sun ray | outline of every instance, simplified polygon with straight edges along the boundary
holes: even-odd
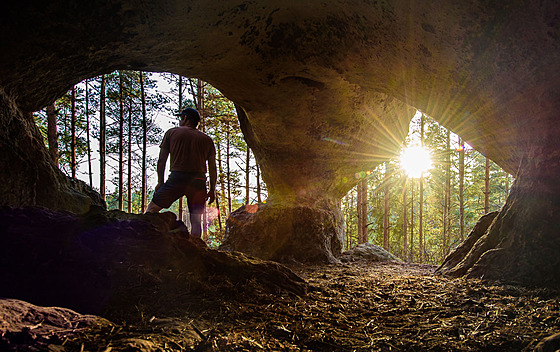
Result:
[[[430,151],[423,147],[419,146],[408,146],[402,153],[400,159],[401,168],[405,171],[408,176],[414,178],[418,178],[431,169],[432,165],[432,159]]]

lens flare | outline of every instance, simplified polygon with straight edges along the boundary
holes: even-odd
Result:
[[[430,153],[427,149],[420,146],[411,146],[403,150],[400,157],[400,161],[401,167],[407,174],[409,176],[413,178],[417,178],[421,177],[423,173],[427,172],[432,166],[432,162]]]

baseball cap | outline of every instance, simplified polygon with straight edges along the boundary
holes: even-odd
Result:
[[[195,109],[191,108],[187,108],[176,114],[174,115],[177,116],[185,117],[190,120],[200,121],[201,118],[199,112]]]

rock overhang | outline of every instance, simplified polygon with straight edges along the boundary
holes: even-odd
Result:
[[[321,174],[324,168],[344,168],[343,163],[327,165],[340,156],[337,152],[351,138],[378,143],[371,158],[349,168],[356,170],[383,160],[394,153],[409,120],[411,107],[421,110],[458,134],[508,171],[514,173],[522,156],[532,147],[548,147],[558,137],[556,127],[560,80],[555,63],[560,62],[559,29],[554,16],[560,12],[555,2],[491,4],[480,1],[465,3],[441,1],[420,5],[398,0],[378,2],[352,0],[335,2],[307,1],[302,3],[231,1],[210,4],[204,1],[142,1],[122,0],[103,4],[95,2],[70,6],[66,2],[3,4],[4,24],[1,29],[6,34],[0,59],[0,83],[24,112],[41,108],[80,80],[116,69],[136,69],[171,72],[200,77],[216,86],[244,109],[255,134],[254,148],[259,159],[275,160],[284,152],[303,162],[314,158],[298,158],[303,148],[324,164],[313,172]],[[368,119],[364,117],[367,109],[381,111]],[[282,178],[265,171],[265,178]],[[341,141],[338,146],[323,141]],[[350,155],[362,147],[358,143]],[[386,108],[400,113],[387,113]],[[336,135],[341,128],[348,131]]]

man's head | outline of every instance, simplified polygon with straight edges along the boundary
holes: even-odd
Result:
[[[187,125],[187,123],[191,126],[196,128],[198,125],[201,119],[200,115],[196,109],[191,108],[187,108],[177,114],[175,114],[175,116],[179,116],[181,117],[180,124],[182,126]]]

